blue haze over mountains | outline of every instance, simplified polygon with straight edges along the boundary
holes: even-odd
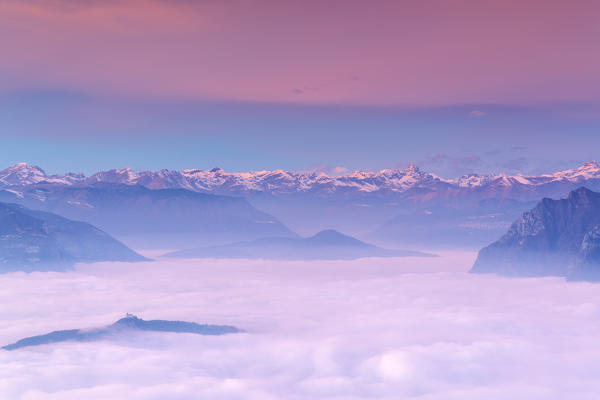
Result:
[[[322,260],[331,259],[335,260],[371,257],[395,257],[418,256],[433,256],[429,254],[416,251],[400,250],[391,250],[372,245],[333,230],[324,230],[310,237],[300,238],[272,237],[243,242],[238,242],[227,245],[210,246],[176,251],[166,254],[165,257],[180,258],[233,258],[262,259],[297,260]]]
[[[279,170],[238,173],[228,173],[220,169],[172,171],[167,170],[138,172],[128,169],[100,172],[88,177],[81,174],[46,175],[40,168],[22,163],[0,171],[0,201],[19,203],[31,208],[54,212],[66,217],[89,222],[135,247],[148,246],[176,249],[221,245],[270,237],[306,237],[327,229],[334,229],[389,248],[420,248],[459,247],[478,248],[496,239],[506,231],[513,221],[544,197],[558,198],[583,185],[591,189],[600,190],[600,164],[591,162],[577,168],[540,176],[468,175],[452,179],[444,179],[413,166],[403,170],[358,171],[334,177],[323,173],[296,173]]]

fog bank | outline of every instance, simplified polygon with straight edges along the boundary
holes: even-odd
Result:
[[[72,272],[16,273],[1,275],[0,344],[7,344],[24,337],[60,329],[107,325],[130,311],[146,319],[173,319],[238,326],[248,332],[218,337],[202,337],[186,334],[144,333],[130,337],[92,343],[63,343],[0,353],[0,397],[14,399],[292,399],[417,399],[421,400],[518,399],[593,399],[600,390],[600,351],[596,345],[600,332],[600,286],[587,283],[568,283],[559,278],[512,279],[467,273],[476,255],[472,253],[446,253],[437,258],[364,259],[355,261],[293,262],[254,260],[171,260],[146,263],[109,263],[80,265]]]

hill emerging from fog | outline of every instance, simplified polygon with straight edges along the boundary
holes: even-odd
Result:
[[[78,262],[119,261],[142,261],[148,260],[101,230],[85,222],[74,221],[51,213],[33,210],[16,204],[0,203],[0,272],[18,271],[63,270]]]
[[[372,245],[333,230],[324,230],[311,237],[303,238],[290,238],[278,237],[264,238],[252,241],[234,243],[227,245],[209,246],[172,252],[164,255],[164,257],[181,258],[230,258],[303,260],[316,259],[353,259],[371,257],[431,256],[432,255],[415,251],[386,249]]]
[[[545,198],[513,224],[502,238],[481,250],[471,272],[476,273],[494,273],[511,276],[564,276],[570,279],[585,280],[600,280],[600,194],[582,187],[570,193],[567,198],[558,200]]]
[[[231,333],[238,333],[242,331],[232,326],[222,325],[203,325],[191,322],[160,320],[151,320],[147,321],[128,314],[127,316],[108,326],[100,328],[90,329],[77,329],[54,331],[47,334],[25,338],[11,344],[2,347],[2,349],[9,350],[15,350],[20,348],[68,341],[87,342],[117,338],[126,336],[139,331],[165,332],[180,333],[190,333],[204,335],[221,335]]]

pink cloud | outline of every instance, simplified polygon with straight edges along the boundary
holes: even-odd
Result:
[[[482,117],[486,115],[486,113],[479,110],[474,110],[468,113],[469,117],[477,118]]]
[[[550,2],[538,0],[483,3],[476,0],[408,2],[385,1],[367,2],[274,2],[270,1],[208,2],[141,0],[82,2],[63,0],[22,2],[13,0],[0,3],[0,46],[3,50],[0,66],[0,88],[4,90],[47,88],[81,91],[112,95],[191,99],[392,105],[435,105],[477,103],[529,103],[543,101],[581,101],[598,99],[600,60],[596,40],[600,33],[600,26],[595,19],[600,7],[594,2]]]

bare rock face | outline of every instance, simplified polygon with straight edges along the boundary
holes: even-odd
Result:
[[[570,279],[585,280],[600,280],[600,194],[582,187],[568,194],[566,199],[554,200],[546,198],[539,202],[531,211],[524,213],[520,219],[513,223],[508,232],[497,241],[481,250],[471,272],[476,273],[494,273],[510,276],[564,276]]]

